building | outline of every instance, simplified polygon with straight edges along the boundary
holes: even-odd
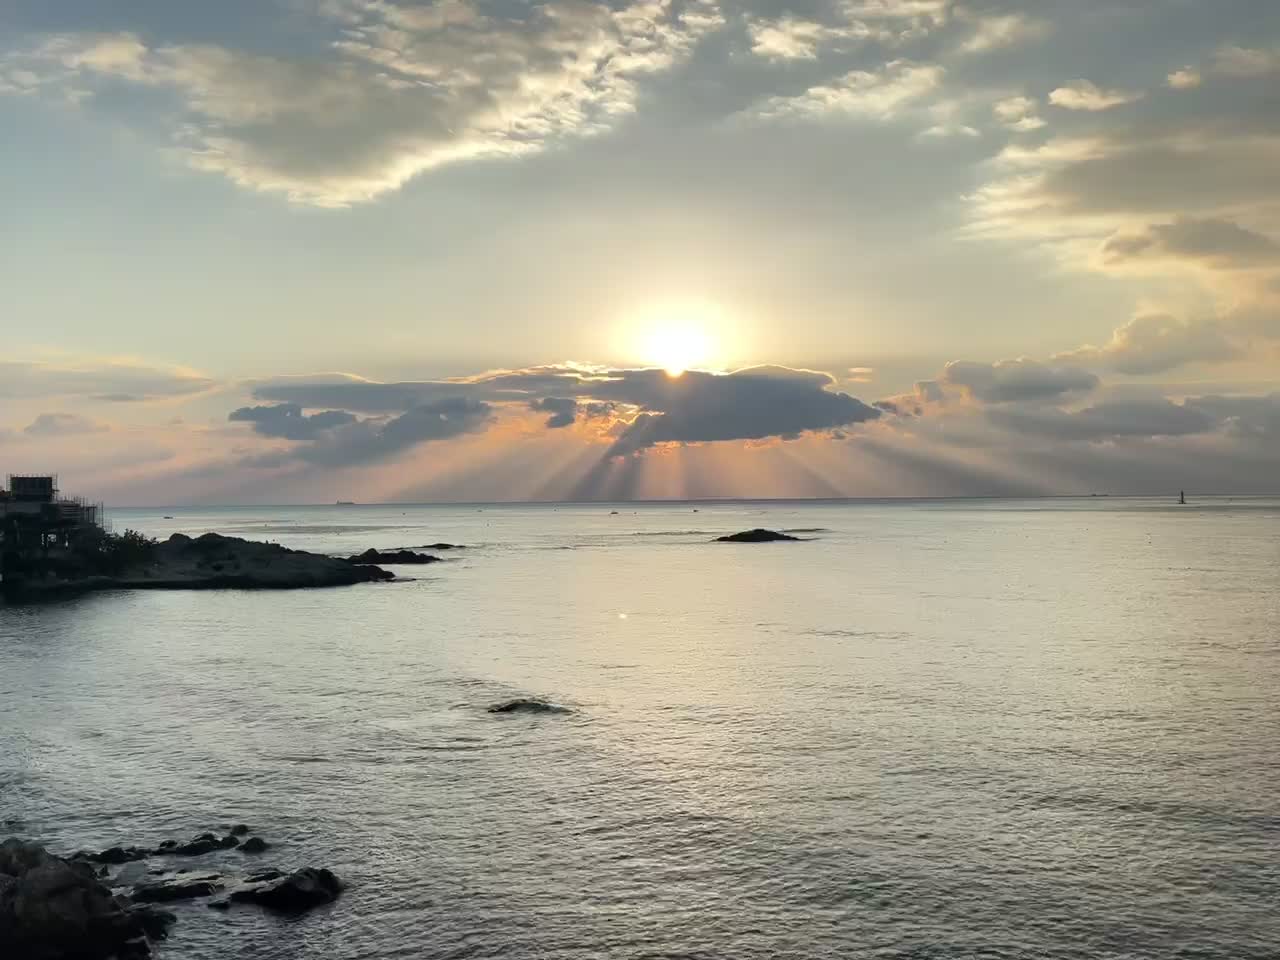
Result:
[[[6,488],[0,490],[0,555],[6,558],[37,555],[44,556],[70,549],[77,540],[89,533],[98,534],[103,528],[103,513],[101,505],[89,503],[82,498],[60,496],[56,476],[9,475]]]

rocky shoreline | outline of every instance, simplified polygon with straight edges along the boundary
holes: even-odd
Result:
[[[91,576],[77,579],[49,578],[30,579],[14,584],[6,582],[6,595],[19,599],[47,599],[101,590],[126,589],[174,590],[225,589],[303,589],[395,580],[394,574],[370,564],[356,564],[345,559],[291,549],[275,544],[208,533],[195,538],[178,533],[156,544],[149,557],[110,576]]]
[[[169,840],[155,848],[113,847],[98,853],[80,852],[65,858],[50,853],[37,843],[11,838],[0,844],[0,956],[37,960],[142,960],[152,955],[152,944],[167,937],[178,916],[157,905],[206,898],[209,909],[228,910],[235,904],[251,904],[276,913],[297,914],[337,900],[345,886],[326,868],[303,867],[289,872],[276,869],[252,869],[237,877],[215,871],[194,872],[185,868],[148,870],[144,878],[126,879],[127,866],[155,858],[200,856],[210,852],[237,849],[250,854],[268,846],[259,838],[240,841],[249,829],[240,825],[224,837],[204,833],[185,843]]]

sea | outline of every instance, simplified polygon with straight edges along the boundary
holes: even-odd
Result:
[[[336,554],[446,542],[466,545],[432,566],[395,568],[398,582],[306,591],[105,592],[45,605],[0,608],[0,834],[35,838],[58,852],[178,839],[243,821],[272,846],[256,859],[232,850],[191,864],[239,875],[254,867],[328,866],[348,884],[340,901],[296,918],[183,903],[160,960],[458,958],[669,960],[1047,958],[1277,959],[1280,955],[1280,499],[1093,498],[1070,500],[249,507],[110,510],[113,526],[159,536],[210,531]],[[714,537],[756,527],[793,531],[799,542],[726,545]],[[541,698],[569,712],[532,715],[488,712],[511,698]]]

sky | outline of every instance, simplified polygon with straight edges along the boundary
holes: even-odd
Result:
[[[1273,0],[581,0],[225,0],[216,4],[159,0],[6,0],[0,7],[0,473],[58,472],[64,490],[117,505],[751,497],[986,496],[1280,492],[1280,5]]]

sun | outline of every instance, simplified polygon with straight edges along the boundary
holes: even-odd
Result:
[[[690,370],[712,368],[720,361],[723,347],[721,329],[724,325],[721,310],[705,302],[657,305],[637,312],[627,322],[628,353],[647,365],[661,368],[672,378],[678,377]]]
[[[678,377],[688,370],[708,363],[713,353],[711,338],[707,331],[696,326],[679,322],[655,327],[648,333],[644,352],[646,361],[661,366],[671,377]]]

